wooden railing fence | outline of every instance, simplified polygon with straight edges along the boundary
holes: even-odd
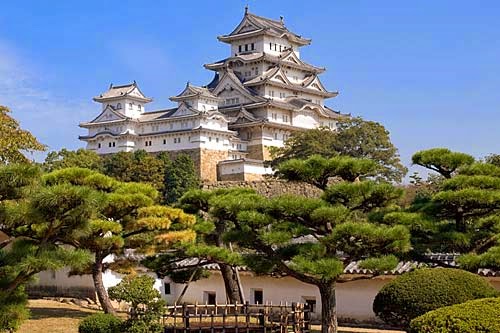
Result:
[[[258,333],[286,333],[290,332],[299,333],[309,333],[310,327],[310,312],[306,305],[301,303],[280,303],[279,305],[267,304],[249,304],[248,302],[244,304],[217,304],[213,305],[205,304],[188,304],[176,305],[167,307],[167,311],[163,317],[163,324],[166,333]]]

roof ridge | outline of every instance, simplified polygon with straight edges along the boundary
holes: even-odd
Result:
[[[246,15],[255,17],[259,19],[264,19],[262,20],[270,21],[270,22],[278,24],[284,27],[286,27],[285,26],[284,22],[280,20],[276,20],[271,18],[269,18],[252,13],[248,12],[247,11]]]
[[[115,86],[114,85],[109,88],[111,89],[116,89],[130,87],[135,85],[135,82],[127,84],[126,84]]]

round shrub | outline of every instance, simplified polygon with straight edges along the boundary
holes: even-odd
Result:
[[[475,300],[451,306],[441,308],[427,313],[421,316],[416,318],[411,321],[410,330],[411,333],[437,333],[452,332],[456,333],[495,332],[500,332],[500,298],[487,298],[485,299]]]
[[[373,311],[381,319],[390,324],[402,327],[407,327],[412,319],[425,313],[442,307],[461,303],[475,299],[498,296],[499,294],[486,280],[475,274],[458,269],[442,268],[423,268],[402,275],[385,285],[376,296],[373,305]]]
[[[78,330],[79,333],[120,333],[121,331],[122,321],[118,318],[110,314],[98,313],[89,316],[85,318],[80,322]]]

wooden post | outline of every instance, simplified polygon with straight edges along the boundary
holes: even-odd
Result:
[[[246,301],[244,306],[244,310],[246,325],[246,333],[249,333],[249,322],[250,318],[249,317],[249,313],[248,309],[249,303],[250,302]]]
[[[259,315],[258,316],[258,320],[259,326],[263,327],[265,326],[264,313],[263,309],[259,309],[258,311]]]
[[[183,312],[184,328],[184,332],[186,332],[186,333],[190,331],[189,310],[186,305],[187,304],[183,304]]]
[[[212,310],[210,315],[211,319],[210,327],[211,331],[211,333],[214,333],[215,329],[214,328],[214,311]]]
[[[227,308],[224,308],[222,314],[222,332],[225,333],[226,325]]]
[[[239,325],[238,316],[239,312],[238,309],[238,305],[236,302],[234,311],[235,329],[235,333],[239,333]]]

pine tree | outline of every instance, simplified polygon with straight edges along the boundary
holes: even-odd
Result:
[[[267,199],[249,190],[231,190],[206,192],[200,191],[191,194],[190,204],[208,213],[211,220],[223,222],[226,227],[221,231],[223,240],[234,244],[245,263],[258,273],[277,273],[289,275],[303,282],[317,286],[320,292],[322,305],[322,333],[337,332],[335,290],[336,284],[353,280],[342,275],[345,265],[353,261],[360,261],[360,265],[373,270],[373,276],[383,271],[392,269],[399,261],[396,255],[401,255],[410,250],[410,234],[405,226],[384,224],[372,221],[369,216],[392,208],[403,192],[390,184],[365,179],[377,166],[369,161],[336,157],[327,160],[316,156],[306,161],[289,161],[285,170],[277,167],[282,176],[292,175],[291,180],[299,175],[312,184],[325,189],[323,199],[318,199],[287,195],[273,199]],[[343,179],[330,186],[323,186],[326,175]],[[223,254],[219,260],[225,260]]]
[[[424,254],[429,251],[436,252],[454,252],[464,254],[459,260],[461,267],[472,270],[482,267],[500,268],[500,242],[500,167],[493,164],[482,162],[475,162],[473,157],[459,152],[453,152],[447,149],[438,148],[416,153],[413,157],[414,162],[440,174],[445,179],[437,183],[436,189],[425,196],[418,197],[407,211],[390,213],[383,217],[387,223],[400,223],[408,225],[411,229],[414,247],[413,255],[415,259],[424,261],[428,260]]]
[[[102,281],[102,273],[111,267],[125,271],[134,269],[138,262],[122,254],[127,249],[150,255],[154,253],[163,251],[176,242],[188,242],[194,240],[195,234],[190,228],[196,223],[194,216],[186,214],[180,209],[157,205],[158,193],[150,184],[120,182],[112,178],[87,169],[74,168],[60,170],[44,175],[43,180],[46,184],[61,186],[81,186],[98,192],[100,196],[97,212],[89,222],[89,226],[87,232],[80,235],[75,244],[78,248],[90,251],[95,256],[89,267],[81,273],[91,271],[98,298],[103,308],[106,313],[115,313]],[[115,261],[111,264],[104,263],[104,259],[110,255],[115,255]]]
[[[98,192],[81,186],[61,185],[47,185],[40,181],[40,170],[35,165],[8,165],[0,168],[0,330],[15,330],[27,314],[24,287],[39,272],[45,270],[56,270],[67,266],[77,270],[90,262],[91,256],[87,251],[76,249],[72,246],[79,235],[86,232],[90,219],[94,217],[99,203],[100,196]]]

